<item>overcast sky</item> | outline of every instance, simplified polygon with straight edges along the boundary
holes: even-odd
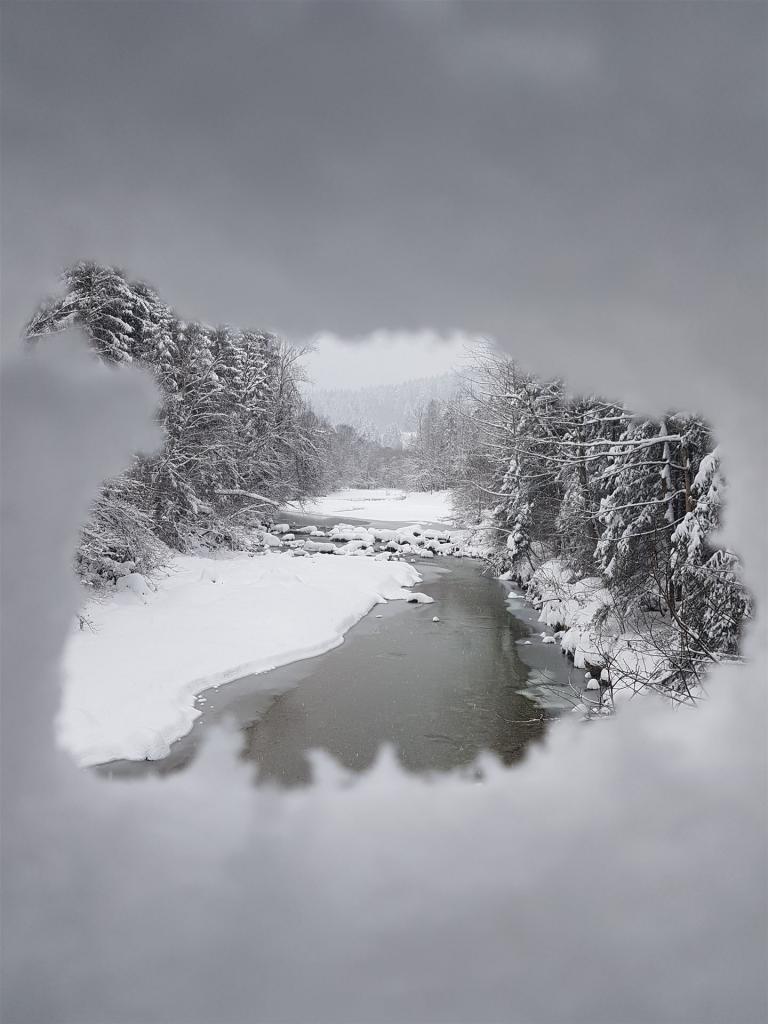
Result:
[[[323,330],[353,340],[377,330],[481,333],[499,337],[522,354],[553,336],[583,349],[586,359],[611,353],[616,335],[643,337],[694,338],[715,371],[724,359],[743,358],[747,377],[764,346],[766,249],[765,6],[759,3],[587,3],[541,4],[54,2],[3,5],[3,320],[6,342],[67,262],[83,256],[119,265],[154,284],[184,316],[272,328],[300,342]]]
[[[82,256],[117,264],[151,281],[184,316],[270,327],[298,341],[326,331],[351,340],[381,330],[489,333],[548,370],[590,375],[650,401],[701,400],[723,426],[733,490],[725,540],[741,554],[760,609],[765,609],[764,464],[766,309],[766,5],[734,2],[383,4],[57,3],[4,4],[2,48],[2,313],[9,338],[67,262]],[[325,782],[318,798],[299,793],[276,824],[274,800],[262,808],[215,749],[199,774],[178,775],[138,802],[125,792],[60,802],[69,778],[44,742],[57,696],[56,637],[75,610],[61,547],[86,509],[86,480],[116,471],[136,442],[139,381],[115,373],[101,390],[74,362],[84,381],[16,369],[16,446],[8,463],[21,482],[4,489],[18,541],[4,546],[14,585],[8,666],[26,685],[9,688],[3,755],[13,767],[8,807],[28,832],[14,834],[11,915],[31,1003],[75,1002],[101,1021],[110,998],[122,1020],[136,1003],[189,1019],[257,1015],[326,1019],[414,1018],[413,990],[437,1018],[546,1018],[553,1001],[575,1020],[687,1018],[755,1021],[764,948],[764,709],[735,667],[717,666],[722,680],[696,719],[638,708],[586,742],[577,735],[534,752],[516,786],[430,788],[392,779],[393,767],[337,802]],[[762,684],[765,660],[748,661],[761,636],[759,626],[747,636],[747,673]],[[598,865],[600,894],[583,881],[582,865]]]
[[[411,379],[441,375],[465,366],[472,352],[482,345],[482,339],[457,332],[441,335],[426,330],[418,332],[403,332],[380,330],[361,337],[345,339],[329,333],[319,334],[311,343],[311,350],[304,360],[310,388],[350,388],[394,384]]]

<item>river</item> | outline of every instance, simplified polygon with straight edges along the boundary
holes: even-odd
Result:
[[[382,744],[391,744],[404,767],[414,773],[431,773],[472,766],[479,752],[490,751],[510,765],[544,736],[549,720],[571,705],[573,671],[556,645],[543,643],[536,613],[507,583],[482,575],[483,563],[471,558],[447,558],[415,560],[424,582],[417,587],[434,598],[434,604],[408,604],[398,600],[376,607],[346,634],[344,644],[323,655],[272,670],[266,691],[263,676],[256,691],[250,676],[202,694],[197,701],[202,713],[189,734],[175,743],[166,759],[152,762],[113,762],[96,770],[102,775],[126,777],[183,770],[193,759],[206,732],[219,720],[234,722],[241,735],[240,756],[254,765],[254,782],[284,787],[308,784],[312,780],[308,752],[322,748],[353,773],[369,768]]]

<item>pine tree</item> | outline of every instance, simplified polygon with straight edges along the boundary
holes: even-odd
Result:
[[[736,653],[743,619],[750,613],[751,600],[742,582],[739,561],[733,552],[713,547],[711,536],[721,525],[723,497],[726,485],[721,469],[719,453],[717,448],[703,457],[692,483],[688,510],[672,534],[672,565],[679,584],[679,613],[688,631],[688,640],[697,653],[712,656],[713,652]]]
[[[65,286],[65,293],[59,300],[46,305],[42,315],[34,318],[28,326],[27,335],[31,337],[58,330],[73,323],[84,328],[99,355],[110,362],[128,362],[132,361],[133,329],[130,319],[133,297],[131,289],[124,276],[114,268],[101,266],[84,260],[65,271],[62,279]]]
[[[88,545],[97,564],[101,557],[106,576],[115,576],[106,552],[115,548],[112,540],[100,549],[94,538],[102,528],[114,532],[118,523],[130,524],[126,509],[134,507],[141,523],[152,522],[159,538],[175,547],[210,538],[224,539],[235,521],[238,530],[253,509],[266,508],[271,500],[299,497],[304,487],[318,488],[323,470],[322,426],[306,409],[297,388],[297,354],[266,331],[243,331],[180,320],[144,282],[129,282],[120,270],[83,262],[68,269],[63,276],[64,294],[46,301],[29,322],[27,335],[30,341],[73,324],[81,325],[98,355],[110,362],[137,361],[155,373],[162,395],[159,418],[167,439],[160,453],[136,460],[123,484],[103,493]],[[133,535],[143,536],[137,525]],[[132,550],[128,541],[121,550]]]

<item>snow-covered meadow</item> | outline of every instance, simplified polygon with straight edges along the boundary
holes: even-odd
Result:
[[[310,556],[298,560],[286,552],[260,554],[232,553],[209,557],[175,555],[163,575],[151,583],[137,574],[124,578],[109,596],[91,600],[82,611],[87,623],[70,636],[65,655],[65,684],[59,726],[60,741],[82,766],[118,759],[160,758],[167,754],[171,743],[186,733],[200,713],[194,698],[208,688],[327,651],[342,642],[344,633],[376,604],[389,600],[415,599],[407,588],[421,580],[417,570],[409,563],[373,558]]]
[[[290,506],[290,510],[297,513],[326,516],[342,515],[348,519],[394,523],[399,522],[450,523],[453,518],[451,491],[418,492],[384,488],[372,489],[351,488],[334,492],[328,495],[308,500],[299,505]]]

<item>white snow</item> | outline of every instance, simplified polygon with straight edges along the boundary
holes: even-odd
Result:
[[[322,553],[331,554],[335,553],[336,549],[335,545],[329,542],[321,542],[309,540],[304,543],[303,550],[307,553]]]
[[[352,523],[338,523],[331,528],[327,535],[330,540],[347,542],[342,546],[336,547],[328,543],[322,544],[312,540],[305,542],[301,541],[307,551],[318,551],[371,556],[379,558],[387,552],[401,556],[411,554],[424,558],[432,558],[437,555],[446,556],[455,552],[450,532],[429,528],[424,528],[422,524],[416,523],[394,529],[356,525]],[[385,553],[375,554],[375,543],[384,544]]]
[[[370,544],[365,539],[356,539],[349,541],[341,547],[336,549],[336,554],[349,554],[364,551],[370,548]]]
[[[171,743],[188,732],[199,713],[194,697],[209,687],[322,653],[342,642],[344,633],[376,604],[393,599],[433,600],[403,589],[420,581],[418,571],[405,563],[343,557],[313,557],[296,564],[290,552],[222,557],[175,556],[166,577],[151,585],[128,576],[109,598],[90,601],[84,610],[91,627],[72,631],[65,656],[65,682],[59,726],[60,740],[82,766],[118,759],[155,759],[167,755]]]
[[[328,516],[340,514],[352,519],[385,522],[421,521],[425,523],[450,523],[452,516],[451,491],[418,492],[389,489],[345,489],[326,496],[308,500],[301,505],[288,505],[288,510],[298,513]]]
[[[452,539],[458,546],[458,550],[454,553],[459,556],[473,557],[481,559],[491,557],[496,553],[499,536],[499,532],[489,512],[486,512],[479,523],[453,532]],[[502,574],[501,579],[509,578],[509,574]]]
[[[661,644],[634,632],[621,630],[612,614],[611,597],[599,578],[578,579],[557,560],[553,559],[544,563],[534,572],[528,585],[528,597],[540,611],[540,621],[557,631],[554,636],[559,639],[562,649],[572,657],[576,668],[591,666],[601,669],[600,679],[611,686],[615,703],[650,686],[659,686],[669,677],[671,666]],[[599,689],[598,681],[594,680],[586,689]]]
[[[346,524],[338,524],[331,529],[328,535],[330,539],[349,541],[347,542],[360,541],[373,542],[373,532],[364,527],[357,527]]]

